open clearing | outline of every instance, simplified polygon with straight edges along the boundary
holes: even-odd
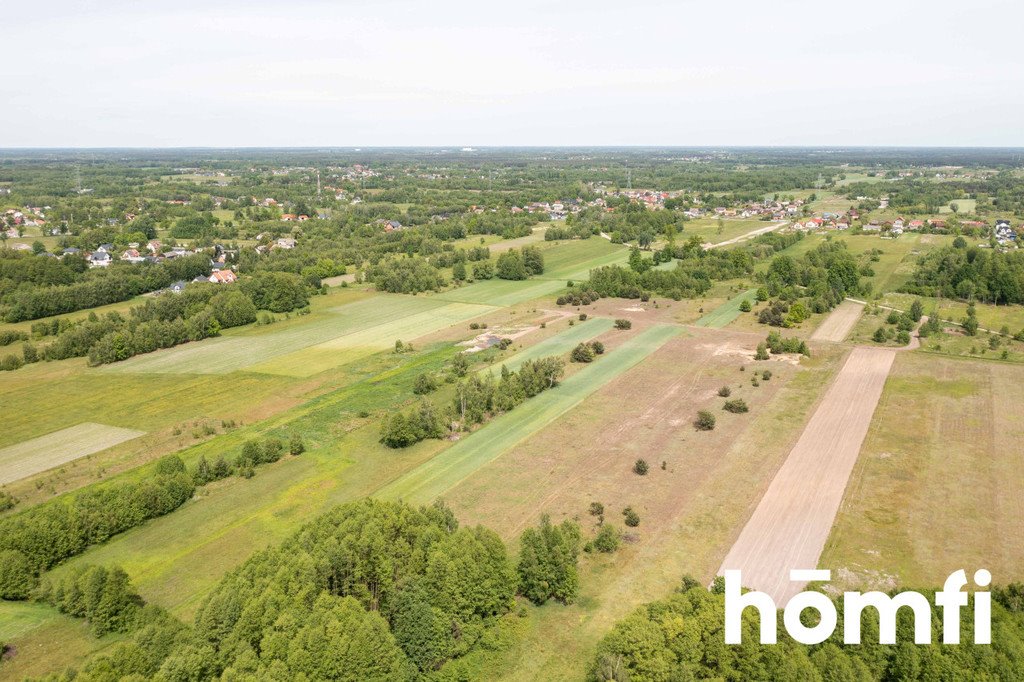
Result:
[[[744,586],[768,593],[780,607],[804,588],[804,584],[789,581],[789,570],[816,568],[868,428],[896,353],[892,350],[855,348],[831,386],[722,564],[720,570],[740,569]]]
[[[74,460],[103,450],[122,442],[142,436],[146,432],[94,423],[85,423],[0,449],[0,485],[10,483]]]
[[[863,313],[864,305],[848,300],[843,302],[830,313],[811,336],[811,341],[823,341],[839,343],[844,341]]]
[[[469,435],[428,462],[402,476],[379,491],[376,496],[385,499],[399,499],[414,504],[429,502],[516,444],[555,420],[606,383],[635,365],[683,330],[679,327],[671,325],[656,325],[628,340],[611,353],[564,380],[557,388],[547,391],[525,402],[514,410],[494,419],[483,428]]]
[[[739,317],[741,313],[740,306],[743,300],[749,300],[752,304],[756,302],[756,288],[752,288],[732,298],[692,324],[699,327],[720,328],[725,327]]]
[[[899,352],[822,558],[822,566],[832,569],[835,589],[890,589],[896,586],[918,587],[940,585],[954,570],[988,568],[1000,585],[1024,579],[1024,430],[1018,406],[1024,403],[1024,368],[1007,364]]]

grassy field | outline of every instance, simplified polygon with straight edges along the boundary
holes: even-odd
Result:
[[[1017,410],[1004,408],[1024,401],[1024,368],[1002,364],[902,353],[897,358],[820,564],[833,570],[833,587],[888,588],[896,586],[939,586],[948,574],[962,567],[969,572],[983,567],[991,571],[1000,585],[1024,578],[1024,499],[1019,492],[1024,484],[1024,431]]]
[[[0,485],[13,482],[71,461],[111,447],[119,443],[142,436],[146,432],[94,423],[85,423],[0,449]]]
[[[967,315],[967,303],[946,299],[913,296],[909,294],[889,293],[881,299],[878,303],[907,311],[915,299],[920,298],[927,315],[936,309],[941,319],[959,322]],[[1024,329],[1024,306],[1014,305],[993,305],[981,303],[974,303],[980,327],[998,332],[1004,326],[1008,327],[1012,334]]]
[[[977,206],[976,200],[972,199],[957,199],[950,202],[950,205],[939,207],[939,213],[953,213],[953,206],[957,207],[957,213],[962,214],[971,214],[975,213]]]
[[[481,371],[500,371],[500,367],[505,366],[511,371],[515,371],[526,362],[553,355],[559,355],[570,352],[578,343],[590,341],[613,327],[613,321],[608,318],[591,318],[583,322],[578,322],[573,326],[553,336],[547,338]]]
[[[732,298],[725,303],[719,306],[693,323],[695,326],[715,328],[723,328],[739,317],[741,313],[740,306],[744,300],[748,300],[753,305],[756,301],[756,288],[752,288]]]
[[[682,332],[681,328],[670,325],[658,325],[639,334],[590,366],[564,380],[559,387],[536,396],[512,411],[496,418],[484,428],[471,434],[428,462],[402,476],[377,492],[376,496],[386,499],[399,499],[416,504],[428,502],[438,497],[482,466],[496,458],[503,452],[555,420],[613,378],[632,367],[667,341]]]
[[[59,614],[52,607],[33,603],[0,601],[0,642],[11,644],[15,647],[14,655],[0,664],[0,680],[19,680],[43,675],[77,665],[88,655],[104,650],[122,640],[124,636],[119,634],[109,635],[98,639],[90,633],[88,624],[83,620]]]
[[[621,508],[630,504],[642,519],[617,553],[585,555],[581,558],[581,597],[575,604],[529,607],[528,630],[519,645],[498,660],[486,679],[529,680],[583,680],[597,640],[639,603],[665,597],[686,573],[708,582],[801,429],[820,392],[834,372],[836,355],[826,351],[798,367],[772,362],[773,380],[754,388],[738,367],[745,362],[735,353],[751,347],[748,335],[698,329],[692,337],[677,337],[595,393],[567,415],[516,446],[444,495],[446,501],[464,523],[481,523],[493,528],[511,543],[544,512],[555,521],[577,518],[589,538],[596,530],[595,520],[586,513],[591,500],[605,504],[606,522],[622,528]],[[721,413],[717,387],[727,384],[752,407],[747,416]],[[713,432],[697,432],[690,423],[697,409],[718,409],[719,425]],[[637,476],[630,470],[637,457],[646,457],[652,467],[648,476]]]
[[[687,222],[679,238],[685,241],[695,234],[705,243],[716,243],[739,237],[752,231],[766,227],[769,223],[755,219],[722,218],[721,232],[719,232],[719,221],[715,218],[701,218]]]

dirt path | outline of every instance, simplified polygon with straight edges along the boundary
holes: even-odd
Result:
[[[811,336],[811,341],[823,341],[841,343],[848,335],[862,315],[864,308],[863,304],[845,299],[835,310],[833,310]]]
[[[816,569],[821,552],[828,537],[895,355],[895,349],[858,348],[854,349],[731,549],[719,570],[741,569],[744,586],[769,593],[780,608],[805,585],[788,581],[790,569]]]
[[[766,226],[722,242],[712,244],[708,243],[703,245],[705,249],[709,249],[718,248],[734,244],[754,238],[760,235],[775,231],[790,224],[789,222],[773,222]]]

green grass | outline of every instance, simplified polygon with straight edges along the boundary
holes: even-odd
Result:
[[[716,243],[729,240],[746,234],[755,230],[767,227],[772,223],[755,219],[722,218],[721,232],[719,232],[718,218],[700,218],[686,223],[681,235],[676,238],[683,241],[687,240],[693,235],[699,236],[704,243]]]
[[[752,288],[730,299],[725,303],[718,307],[695,322],[694,325],[699,327],[722,328],[726,326],[738,318],[741,315],[740,306],[743,300],[749,300],[753,305],[756,301],[756,288]]]
[[[62,615],[51,607],[37,603],[0,601],[0,642],[13,646],[16,650],[16,655],[0,664],[0,679],[17,680],[61,672],[68,667],[78,665],[88,656],[109,647],[123,639],[123,635],[109,635],[99,639],[93,636],[84,620]]]
[[[95,423],[84,423],[0,449],[0,485],[19,480],[90,454],[104,450],[117,444],[144,435],[142,431],[121,428]]]
[[[104,371],[206,374],[223,374],[242,369],[294,376],[307,376],[389,347],[399,338],[411,339],[489,311],[485,306],[452,306],[441,300],[422,296],[380,295],[331,309],[284,327],[246,328],[240,332],[135,357],[108,367]],[[295,351],[314,348],[308,357]]]
[[[577,344],[588,341],[611,329],[614,323],[610,318],[591,318],[583,322],[579,322],[556,335],[546,339],[480,371],[500,370],[501,366],[507,367],[510,371],[515,371],[528,361],[554,355],[560,355],[568,352],[574,348]]]
[[[558,386],[527,401],[512,411],[495,418],[483,428],[467,436],[454,445],[422,465],[400,477],[377,492],[376,496],[386,499],[400,499],[414,504],[425,503],[437,497],[510,448],[549,424],[607,383],[635,365],[682,331],[678,326],[660,325],[644,331],[592,365],[572,375]]]

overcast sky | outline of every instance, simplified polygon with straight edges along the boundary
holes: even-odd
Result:
[[[860,0],[856,2],[785,0],[722,0],[539,2],[352,0],[77,2],[6,0],[0,4],[3,37],[0,61],[0,147],[43,146],[762,145],[967,145],[1024,146],[1024,2],[1020,0]]]

